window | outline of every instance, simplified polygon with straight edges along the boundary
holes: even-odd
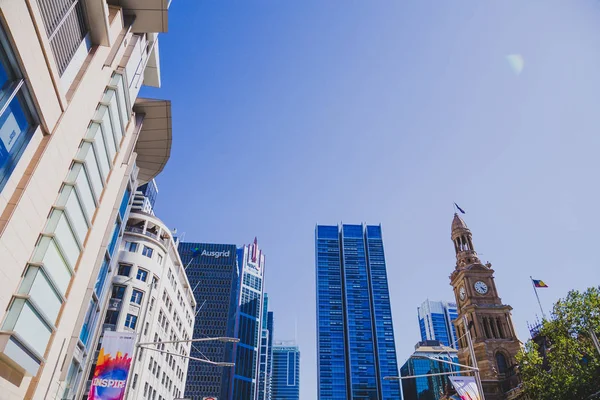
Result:
[[[160,265],[162,265],[163,257],[161,254],[157,254],[157,260]]]
[[[71,1],[67,3],[54,1],[37,1],[43,18],[46,32],[59,73],[61,77],[76,54],[88,32],[83,2],[79,0]],[[61,6],[66,3],[70,6]]]
[[[125,242],[125,250],[131,252],[137,252],[138,247],[138,243],[136,242]]]
[[[149,258],[152,258],[153,253],[153,249],[144,245],[142,253],[145,256]]]
[[[138,290],[134,289],[132,293],[131,300],[131,302],[136,304],[140,305],[142,300],[143,294],[143,292]]]
[[[131,269],[131,265],[120,264],[118,268],[118,275],[123,276],[129,277],[130,275]]]
[[[504,374],[508,371],[508,366],[506,358],[501,352],[497,352],[496,355],[496,360],[499,374]]]
[[[135,316],[131,314],[127,314],[127,316],[125,322],[125,327],[127,327],[131,329],[135,329],[137,321],[137,316]]]
[[[147,280],[148,272],[142,269],[138,268],[136,279],[141,281],[146,282]]]
[[[121,286],[115,285],[114,287],[113,285],[112,296],[110,297],[117,299],[123,299],[126,287],[125,286]]]
[[[108,310],[106,314],[105,320],[104,322],[105,324],[109,324],[116,325],[118,320],[119,314],[119,312],[117,311],[112,310]]]
[[[137,382],[138,378],[138,374],[135,374],[132,382],[132,389],[135,389],[136,387]]]
[[[28,91],[10,47],[9,43],[0,26],[0,110],[4,110],[0,117],[0,191],[2,190],[9,178],[31,138],[37,126],[35,121]]]

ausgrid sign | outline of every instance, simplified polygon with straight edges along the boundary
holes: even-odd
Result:
[[[230,257],[230,251],[211,251],[203,250],[201,254],[201,256],[212,257],[216,259],[218,259],[221,257]]]

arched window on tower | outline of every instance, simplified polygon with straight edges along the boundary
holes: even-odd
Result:
[[[506,374],[508,370],[508,364],[506,358],[502,352],[497,352],[495,356],[499,375],[500,374]]]

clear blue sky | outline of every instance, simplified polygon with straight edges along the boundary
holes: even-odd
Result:
[[[160,177],[157,215],[191,241],[244,244],[257,237],[267,256],[266,283],[275,317],[276,339],[293,339],[295,323],[302,355],[301,398],[308,400],[316,397],[314,224],[382,223],[399,360],[402,364],[420,338],[415,308],[427,298],[453,300],[448,277],[456,264],[450,234],[454,200],[468,211],[465,220],[473,232],[475,246],[483,261],[491,261],[496,272],[496,280],[502,300],[514,307],[513,317],[522,341],[528,339],[527,323],[540,314],[528,276],[545,280],[551,288],[539,292],[545,309],[571,289],[582,289],[600,282],[600,268],[597,254],[600,220],[599,160],[600,136],[600,3],[594,0],[412,1],[281,0],[275,1],[175,0],[170,8],[169,33],[161,36],[162,90],[146,90],[144,94],[173,100],[173,147],[170,161]],[[511,70],[505,57],[514,53],[522,54],[526,64],[520,77]]]

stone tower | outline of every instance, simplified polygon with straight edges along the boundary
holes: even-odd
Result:
[[[519,382],[515,368],[516,362],[515,357],[522,346],[516,335],[511,316],[512,307],[501,302],[494,280],[494,271],[490,263],[482,264],[473,246],[472,235],[462,218],[454,214],[451,237],[454,243],[457,261],[455,269],[450,276],[458,308],[458,317],[454,322],[459,340],[459,351],[458,356],[461,364],[472,365],[466,336],[466,329],[470,329],[475,356],[480,373],[486,400],[504,400],[514,398],[517,394],[515,388]],[[466,327],[463,322],[466,316]]]

